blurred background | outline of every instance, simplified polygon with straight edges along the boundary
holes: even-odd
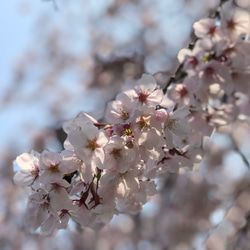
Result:
[[[80,239],[77,235],[82,233],[76,230],[73,225],[68,231],[62,231],[53,237],[44,237],[27,233],[22,220],[27,196],[25,189],[14,186],[12,182],[13,172],[13,162],[17,155],[32,149],[42,153],[43,148],[60,152],[64,138],[61,127],[63,121],[74,118],[81,111],[88,112],[96,118],[101,120],[107,101],[114,99],[115,95],[122,89],[125,83],[132,83],[141,77],[142,73],[149,73],[155,76],[159,84],[163,86],[178,67],[176,56],[180,49],[187,46],[192,40],[192,24],[203,17],[207,17],[219,1],[215,0],[153,0],[86,0],[82,1],[50,0],[45,1],[37,0],[18,0],[14,1],[2,1],[0,5],[2,12],[0,25],[1,37],[0,47],[2,59],[0,63],[1,74],[0,79],[0,139],[0,249],[59,249],[63,243],[66,249],[93,249],[94,234],[87,232]],[[127,228],[134,227],[133,221],[126,218]],[[147,249],[147,244],[142,242],[138,249]],[[116,249],[130,249],[118,244]],[[100,249],[106,249],[99,241]],[[124,224],[124,217],[120,217],[121,223]],[[119,223],[115,223],[114,227],[119,227]],[[150,217],[150,213],[145,212],[146,216]],[[120,226],[119,230],[126,230],[124,228]],[[85,248],[81,248],[84,241]]]

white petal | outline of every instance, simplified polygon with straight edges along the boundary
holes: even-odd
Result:
[[[189,114],[190,114],[189,107],[187,106],[183,106],[179,108],[175,111],[173,113],[171,116],[171,119],[181,119],[185,117]]]
[[[13,179],[15,185],[23,186],[27,186],[31,185],[34,180],[34,176],[29,172],[20,171],[16,173]]]
[[[32,155],[28,153],[24,153],[22,154],[16,158],[16,163],[17,161],[18,166],[24,170],[32,170],[34,167],[34,161],[38,161],[38,159]]]

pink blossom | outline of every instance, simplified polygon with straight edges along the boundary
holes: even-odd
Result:
[[[227,35],[232,39],[234,40],[239,38],[241,34],[242,35],[249,35],[249,13],[246,11],[239,8],[233,7],[232,6],[230,2],[223,4],[222,8],[221,9],[221,27],[223,31]]]
[[[104,147],[105,155],[105,168],[110,169],[112,169],[120,173],[125,173],[134,162],[136,158],[136,152],[133,147],[129,146],[132,144],[126,145],[126,141],[122,138],[117,136],[113,136],[109,141],[107,145]]]
[[[135,107],[133,103],[128,96],[123,93],[120,93],[120,94],[116,96],[116,100],[108,103],[105,114],[105,118],[107,122],[115,124],[123,123],[127,123],[131,121],[133,117],[134,109]]]
[[[39,174],[40,170],[39,165],[39,158],[31,154],[27,153],[22,154],[16,158],[16,161],[18,165],[21,169],[21,171],[16,172],[14,176],[14,183],[17,185],[24,186],[28,186],[32,185],[34,189],[38,189],[40,186]]]
[[[157,85],[155,80],[154,77],[148,74],[143,74],[142,78],[140,79],[134,89],[128,90],[124,92],[131,100],[133,102],[135,102],[135,106],[138,107],[142,107],[140,106],[146,105],[150,107],[154,107],[158,104],[161,103],[163,97],[163,93],[161,89],[157,89]]]
[[[40,157],[39,165],[40,167],[40,181],[42,184],[53,183],[59,181],[63,178],[64,174],[68,174],[67,168],[67,164],[64,163],[61,155],[54,152],[43,151]]]
[[[216,20],[211,18],[205,18],[207,19],[203,19],[195,23],[194,23],[193,27],[195,32],[195,35],[200,38],[209,38],[213,40],[219,40],[222,35],[222,33],[219,26],[216,24]]]
[[[83,131],[71,131],[68,136],[69,140],[69,142],[73,145],[74,149],[75,152],[78,157],[83,160],[86,165],[93,164],[93,167],[97,167],[101,168],[103,167],[104,159],[104,151],[102,147],[103,146],[107,143],[107,138],[104,133],[103,131],[99,131],[95,126],[90,124],[86,124]]]

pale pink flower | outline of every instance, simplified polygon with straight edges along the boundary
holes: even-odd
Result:
[[[137,85],[133,89],[125,91],[124,94],[128,96],[131,100],[131,101],[135,102],[135,107],[140,107],[144,105],[151,107],[155,107],[157,104],[161,103],[163,97],[163,93],[161,89],[157,89],[157,85],[155,80],[154,77],[148,74],[143,74],[142,78],[138,81]]]
[[[86,124],[84,128],[84,130],[78,131],[71,131],[68,136],[69,140],[69,142],[73,145],[74,149],[75,152],[78,157],[83,160],[86,165],[92,164],[94,168],[95,167],[101,168],[103,167],[104,159],[104,153],[103,146],[106,144],[108,140],[103,131],[99,131],[95,126],[90,124]]]
[[[80,131],[84,129],[85,124],[91,124],[98,123],[98,121],[94,118],[86,113],[82,112],[79,115],[73,119],[66,121],[63,124],[63,129],[67,134],[71,131]]]
[[[56,228],[57,221],[53,215],[51,214],[50,214],[46,221],[41,224],[40,229],[41,234],[46,235],[51,235]]]
[[[14,178],[14,180],[13,178],[15,184],[21,186],[31,186],[36,189],[40,188],[39,175],[40,170],[39,165],[39,159],[38,157],[28,153],[23,153],[23,154],[17,157],[16,160],[17,165],[21,168],[21,170],[15,173]]]
[[[221,10],[221,27],[222,31],[232,39],[235,40],[235,39],[239,39],[241,35],[249,35],[249,21],[250,21],[249,17],[249,13],[246,11],[236,7],[234,6],[233,8],[232,3],[228,2],[224,4],[223,3]]]
[[[217,40],[222,36],[222,33],[219,26],[215,23],[218,22],[214,19],[210,18],[206,18],[194,23],[193,27],[194,29],[195,35],[199,38],[209,38],[216,41]]]
[[[194,95],[198,88],[198,81],[194,78],[186,77],[183,83],[184,84],[172,84],[168,90],[167,93],[168,98],[170,98],[174,103],[178,103],[181,106],[187,105],[191,106],[195,104]]]
[[[167,148],[170,149],[175,147],[175,145],[173,143],[173,134],[177,135],[178,136],[183,136],[187,134],[190,130],[190,128],[187,117],[190,112],[189,113],[189,108],[186,106],[182,106],[176,110],[169,113],[171,115],[170,116],[166,123],[164,127],[164,130],[166,138]]]
[[[105,168],[108,169],[112,169],[120,173],[123,173],[127,171],[136,158],[136,152],[133,147],[130,147],[131,143],[128,145],[126,145],[126,141],[123,137],[113,136],[109,141],[107,145],[104,147],[105,155]]]
[[[71,211],[70,211],[66,209],[62,209],[59,214],[60,221],[56,221],[57,225],[56,226],[57,229],[66,229],[70,218],[71,218]]]
[[[135,140],[139,146],[144,146],[149,149],[153,149],[154,148],[162,145],[163,144],[162,137],[162,124],[161,122],[157,120],[157,112],[153,108],[151,109],[143,109],[143,111],[142,112],[138,111],[139,112],[135,114],[136,118],[131,124],[131,130],[133,131]]]
[[[195,108],[190,109],[190,113],[188,116],[188,121],[193,131],[195,131],[195,134],[198,134],[199,132],[199,136],[200,138],[204,136],[210,136],[212,133],[214,129],[214,126],[209,122],[210,118],[210,116],[208,112],[200,108],[197,107]]]
[[[98,121],[91,116],[86,113],[82,112],[75,118],[67,121],[66,120],[63,124],[63,130],[68,134],[73,131],[83,131],[85,128],[86,123],[87,125],[99,123],[98,122]],[[64,148],[67,150],[74,151],[74,148],[69,141],[69,140],[68,136],[64,142]]]
[[[110,206],[106,204],[101,204],[90,210],[90,212],[88,226],[96,230],[100,230],[100,229],[108,224],[108,222],[110,222],[116,212],[113,206]]]
[[[177,57],[180,63],[183,64],[183,70],[187,72],[188,74],[193,75],[198,71],[203,63],[204,51],[204,49],[199,46],[200,42],[198,40],[193,50],[187,49],[185,48],[180,50]]]
[[[75,202],[74,203],[75,207],[76,207],[74,211],[72,211],[71,216],[71,218],[82,226],[88,226],[89,222],[90,211],[87,207],[82,204],[78,204],[80,203],[77,201]]]
[[[155,183],[151,181],[152,182],[144,181],[140,181],[140,186],[137,192],[134,192],[134,193],[131,197],[127,198],[118,198],[116,204],[116,208],[120,213],[133,214],[137,214],[142,208],[142,207],[147,201],[148,196],[152,196],[157,193]]]
[[[202,88],[210,86],[208,85],[217,84],[221,84],[225,86],[226,86],[227,83],[231,81],[231,78],[230,73],[227,67],[218,61],[212,60],[203,66],[199,74],[199,77],[202,83],[201,89]]]
[[[131,101],[129,97],[123,93],[120,93],[120,94],[116,96],[116,100],[108,103],[105,114],[105,120],[109,123],[115,124],[120,123],[127,123],[131,121],[132,120],[135,107],[134,103],[132,102]]]
[[[57,153],[53,152],[43,151],[41,154],[39,163],[40,169],[40,181],[42,184],[53,183],[54,183],[61,180],[65,174],[68,174],[70,169],[68,171],[68,166],[63,160],[61,155]]]
[[[67,190],[70,186],[70,184],[65,180],[63,179],[55,183],[46,184],[44,187],[47,192],[49,193],[49,197],[50,205],[55,211],[59,211],[63,209],[67,209],[68,210],[73,209],[72,201],[70,199]]]
[[[34,231],[37,229],[48,220],[51,215],[57,220],[60,221],[60,219],[56,211],[51,207],[49,198],[49,194],[44,190],[40,189],[39,191],[35,192],[32,193],[29,197],[28,203],[27,205],[26,220],[28,224]]]
[[[93,179],[93,177],[97,172],[97,170],[95,164],[85,164],[83,161],[79,170],[79,175],[81,179],[84,183],[91,183]]]
[[[111,190],[115,191],[114,195],[120,198],[124,198],[130,196],[135,192],[139,190],[139,181],[137,176],[138,172],[137,170],[131,170],[127,172],[123,173],[116,172],[111,170],[112,171],[109,170],[108,172],[101,177],[101,185],[107,187]]]

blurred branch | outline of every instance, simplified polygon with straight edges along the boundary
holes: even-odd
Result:
[[[43,0],[41,1],[47,2],[51,1],[53,4],[55,11],[58,11],[59,9],[57,4],[55,0]]]
[[[234,138],[232,137],[234,136],[229,136],[233,144],[234,150],[241,156],[242,160],[245,164],[250,171],[250,164],[247,159],[245,155],[241,152]]]
[[[224,215],[220,222],[215,225],[208,233],[205,238],[202,244],[204,247],[206,243],[209,238],[222,224],[226,218],[230,210],[235,204],[237,200],[243,192],[250,188],[249,184],[248,186],[245,187],[239,190],[238,191],[233,198],[232,202],[226,207],[226,210]],[[241,230],[245,228],[245,225],[242,229]],[[247,214],[246,217],[248,216]],[[239,229],[238,232],[240,231]]]

